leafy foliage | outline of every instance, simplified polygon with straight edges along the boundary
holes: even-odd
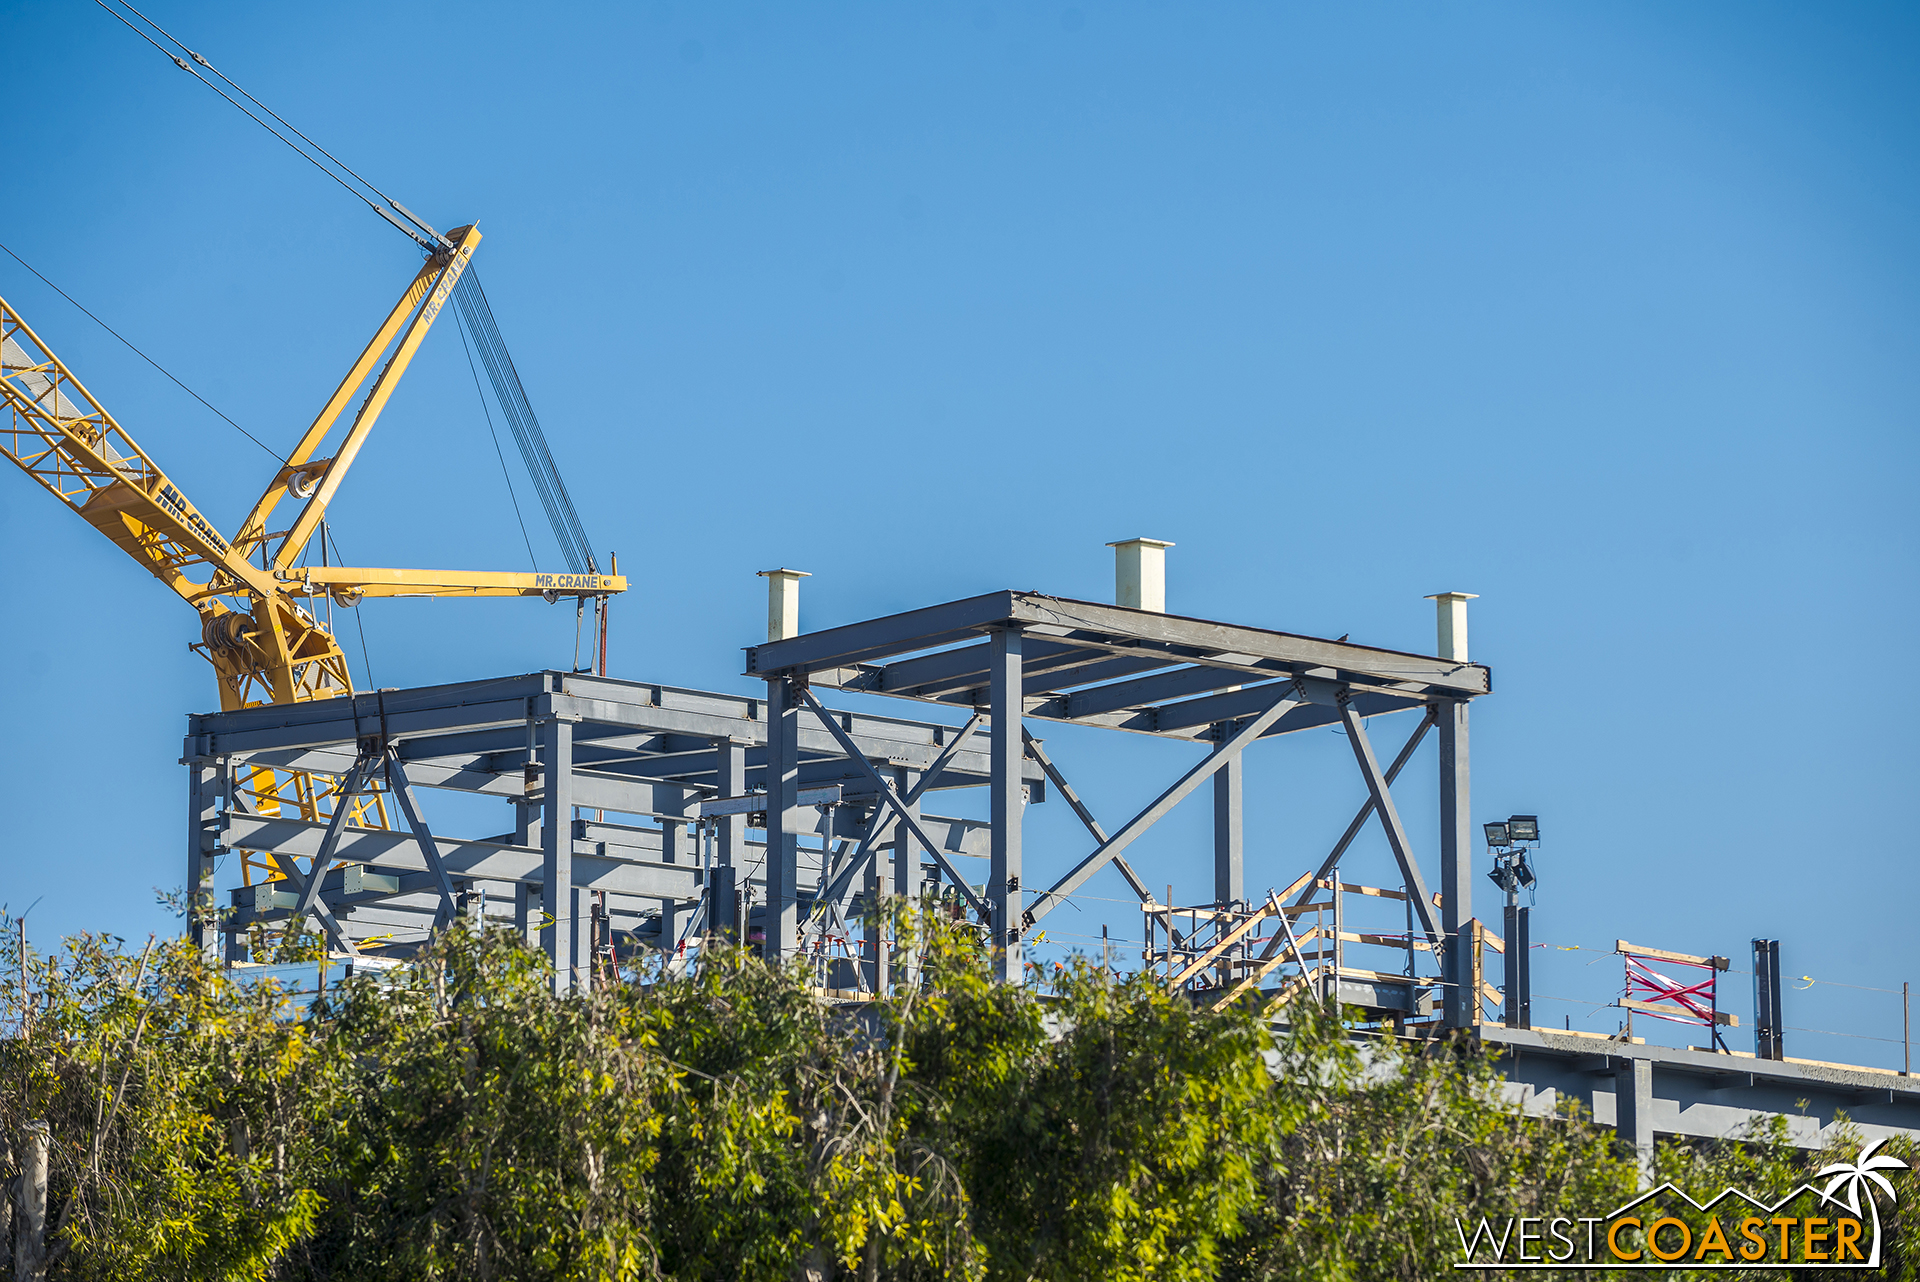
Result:
[[[555,997],[544,961],[508,932],[447,931],[405,968],[353,980],[295,1021],[278,987],[210,967],[185,944],[76,937],[59,958],[0,956],[26,982],[0,987],[0,1019],[18,1033],[0,1045],[0,1178],[16,1183],[26,1124],[44,1119],[51,1131],[49,1278],[338,1279],[1205,1279],[1437,1278],[1450,1275],[1455,1222],[1611,1206],[1631,1195],[1636,1175],[1611,1132],[1577,1116],[1525,1117],[1502,1100],[1495,1066],[1467,1042],[1355,1041],[1334,1014],[1299,1002],[1277,1036],[1248,1010],[1206,1013],[1151,981],[1076,962],[1025,988],[994,985],[977,935],[897,909],[901,966],[913,958],[919,978],[880,1000],[835,1008],[817,999],[802,977],[741,952],[713,949],[689,975],[649,972],[577,997]],[[1662,1147],[1659,1173],[1688,1187],[1789,1188],[1813,1168],[1777,1127],[1731,1144]],[[1886,1210],[1892,1277],[1915,1278],[1915,1231],[1899,1208]],[[284,961],[315,953],[312,940],[293,939]],[[1855,1151],[1842,1127],[1828,1162]]]

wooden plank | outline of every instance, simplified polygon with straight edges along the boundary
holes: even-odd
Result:
[[[1341,932],[1340,937],[1342,941],[1404,949],[1408,946],[1408,937],[1389,935],[1363,933]],[[1411,944],[1416,951],[1432,951],[1430,942],[1415,938]]]
[[[1302,874],[1302,875],[1283,889],[1275,893],[1273,897],[1280,900],[1284,900],[1299,890],[1314,878],[1312,873]]]
[[[1270,896],[1266,904],[1225,935],[1209,949],[1185,967],[1169,981],[1169,987],[1177,989],[1215,960],[1229,948],[1253,930],[1279,907],[1274,897]]]
[[[1300,954],[1300,948],[1321,934],[1319,927],[1308,929],[1304,934],[1293,937],[1294,949],[1283,951],[1271,959],[1262,963],[1212,1009],[1219,1010],[1230,1004],[1246,991],[1254,987],[1272,971],[1288,961],[1296,959]],[[1303,959],[1300,963],[1305,970],[1305,964]]]
[[[1475,917],[1464,926],[1470,938],[1468,991],[1476,995],[1476,999],[1468,1004],[1471,1027],[1477,1027],[1483,1022],[1484,1016],[1481,1001],[1477,999],[1489,985],[1484,982],[1483,951],[1484,925]]]
[[[1351,883],[1341,883],[1338,888],[1342,892],[1372,897],[1379,897],[1405,901],[1408,897],[1403,891],[1399,891]],[[1319,879],[1314,884],[1321,889],[1335,889],[1331,879]]]
[[[1683,1007],[1665,1004],[1644,1002],[1621,997],[1616,1004],[1623,1009],[1680,1018],[1689,1022],[1705,1023],[1698,1014]],[[1715,1023],[1720,1026],[1739,1027],[1737,1016],[1728,1012],[1715,1011]]]
[[[1725,971],[1730,968],[1730,959],[1725,957],[1710,957],[1693,955],[1630,944],[1627,940],[1616,940],[1615,952],[1622,954],[1659,959],[1700,966]]]

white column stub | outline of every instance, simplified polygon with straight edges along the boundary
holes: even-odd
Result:
[[[1437,655],[1463,664],[1468,662],[1468,645],[1467,602],[1478,597],[1476,593],[1444,592],[1425,597],[1436,602],[1437,624]]]
[[[756,576],[768,579],[768,642],[778,641],[799,635],[799,579],[812,576],[807,572],[783,568],[759,571]]]
[[[1165,613],[1165,549],[1175,546],[1172,542],[1142,537],[1106,544],[1115,549],[1116,606],[1160,613]]]

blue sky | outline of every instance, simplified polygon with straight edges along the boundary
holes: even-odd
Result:
[[[819,627],[1008,586],[1107,600],[1112,538],[1171,538],[1169,606],[1178,612],[1412,649],[1432,648],[1431,591],[1473,591],[1473,656],[1494,666],[1496,695],[1475,706],[1475,819],[1538,811],[1546,833],[1536,925],[1536,972],[1537,1020],[1612,1032],[1616,937],[1744,961],[1751,936],[1781,937],[1786,970],[1822,981],[1788,997],[1789,1033],[1791,1055],[1896,1064],[1902,978],[1920,980],[1910,782],[1916,766],[1914,547],[1917,15],[1899,5],[1158,5],[268,6],[170,3],[150,13],[318,140],[439,226],[480,220],[480,271],[590,533],[636,582],[614,613],[616,675],[746,692],[738,650],[762,634],[761,567],[806,568],[804,623]],[[408,242],[94,6],[7,3],[12,174],[0,238],[256,435],[294,440],[417,262]],[[42,940],[79,928],[170,929],[150,889],[179,883],[183,715],[215,701],[186,607],[19,475],[0,479],[0,651],[16,675],[0,780],[9,825],[0,894]],[[523,569],[527,556],[455,333],[434,333],[332,512],[346,557],[358,563]],[[215,519],[233,525],[273,463],[4,257],[0,288]],[[363,610],[376,684],[418,685],[571,663],[572,611],[529,602],[383,603]],[[1363,795],[1343,743],[1323,733],[1261,748],[1253,763],[1249,886],[1283,885],[1318,859]],[[1150,799],[1193,750],[1061,731],[1054,750],[1110,825]],[[1190,902],[1210,893],[1203,807],[1141,844],[1142,875]],[[1055,938],[1139,937],[1118,880],[1098,880]],[[1064,805],[1031,812],[1030,880],[1085,852]],[[1431,756],[1402,785],[1424,860],[1434,860]],[[1347,875],[1378,882],[1392,865],[1370,835]],[[1747,1017],[1746,977],[1732,975],[1726,1004]]]

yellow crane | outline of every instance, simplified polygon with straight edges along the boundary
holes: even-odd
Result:
[[[191,645],[211,661],[217,675],[222,709],[334,697],[353,692],[350,669],[333,633],[310,606],[322,596],[346,607],[375,596],[543,596],[607,597],[627,587],[619,575],[359,568],[300,563],[348,471],[424,338],[465,272],[482,234],[469,225],[449,232],[440,240],[230,539],[115,419],[5,300],[0,298],[0,387],[7,418],[0,430],[0,452],[192,605],[200,613],[200,639]],[[336,781],[296,772],[257,771],[252,775],[250,804],[263,813],[296,813],[313,820],[329,815]],[[386,827],[384,808],[378,797],[353,799],[361,824]],[[289,497],[302,505],[288,526],[271,531],[274,510]],[[323,452],[338,423],[358,395],[360,407],[332,452]],[[245,859],[246,881],[258,870],[275,879],[279,869]]]

